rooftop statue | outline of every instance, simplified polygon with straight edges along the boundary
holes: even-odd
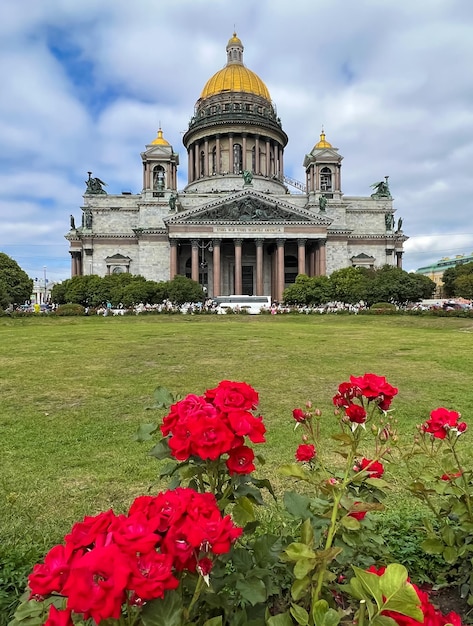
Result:
[[[92,194],[96,195],[101,194],[108,194],[102,187],[107,185],[98,178],[92,177],[92,172],[89,171],[88,174],[89,178],[85,182],[87,186],[85,194]]]
[[[172,192],[168,200],[171,211],[176,209],[176,204],[177,196],[178,195],[173,192]]]
[[[319,210],[321,211],[325,211],[327,204],[327,199],[324,194],[319,197]]]
[[[253,177],[253,176],[252,172],[248,170],[244,170],[243,172],[244,184],[246,185],[251,184]]]
[[[372,184],[370,187],[374,189],[374,193],[370,195],[373,198],[387,198],[391,199],[392,198],[389,187],[388,180],[389,176],[385,176],[385,181],[381,181],[377,183]]]

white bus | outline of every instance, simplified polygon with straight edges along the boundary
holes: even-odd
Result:
[[[262,309],[269,311],[271,306],[271,296],[233,295],[227,296],[219,296],[212,298],[217,305],[217,314],[225,314],[228,312],[239,312],[243,311],[249,314],[260,314]]]

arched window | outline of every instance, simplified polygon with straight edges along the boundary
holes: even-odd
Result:
[[[205,153],[206,152],[202,151],[200,153],[200,177],[206,176],[205,175]]]
[[[243,165],[242,164],[242,148],[240,144],[236,143],[235,143],[233,147],[233,173],[238,174],[242,172]]]
[[[325,167],[321,169],[320,180],[320,187],[321,191],[328,191],[328,192],[332,191],[332,173],[330,168]]]
[[[215,146],[212,150],[212,174],[216,174],[217,172],[217,153],[216,148]]]
[[[160,165],[154,167],[153,174],[153,188],[159,191],[165,190],[165,172],[164,168]]]

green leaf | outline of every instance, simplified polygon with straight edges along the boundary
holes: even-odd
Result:
[[[296,605],[292,604],[290,611],[291,614],[297,623],[302,626],[307,626],[309,622],[309,615],[307,611],[303,607]]]
[[[294,601],[299,600],[304,594],[308,588],[310,584],[310,577],[305,578],[300,580],[296,580],[293,584],[291,588],[291,596]]]
[[[349,516],[345,516],[340,520],[343,527],[349,530],[359,530],[361,527],[360,521],[355,518],[348,515]]]
[[[293,463],[290,464],[285,464],[280,467],[279,472],[284,476],[292,477],[301,479],[306,481],[310,481],[311,476],[309,472],[305,470],[301,464]]]
[[[391,486],[384,479],[378,478],[366,478],[364,481],[365,484],[372,486],[382,491],[383,491],[390,488]]]
[[[133,437],[134,440],[140,442],[148,441],[152,439],[152,435],[158,430],[158,426],[155,424],[141,424]]]
[[[251,577],[244,580],[237,581],[236,587],[244,599],[254,606],[255,604],[265,602],[267,598],[266,589],[265,585],[263,581],[253,577]]]
[[[289,545],[284,551],[290,561],[296,561],[301,558],[315,559],[316,554],[313,550],[303,543],[294,542]]]
[[[154,392],[155,408],[169,408],[175,401],[175,397],[166,387],[158,386]]]
[[[167,443],[167,439],[163,438],[155,445],[149,453],[149,455],[154,457],[160,460],[171,458],[171,452],[169,447]]]
[[[425,540],[421,543],[421,548],[428,554],[442,554],[445,547],[443,543],[438,539],[432,537]]]
[[[331,438],[336,441],[339,441],[346,445],[351,445],[353,441],[353,438],[347,433],[338,433],[331,435]]]
[[[304,543],[309,546],[313,545],[314,538],[314,534],[312,525],[309,519],[306,519],[302,524],[300,533],[301,535],[301,539],[302,543]]]
[[[267,626],[293,626],[293,621],[291,617],[289,611],[281,614],[270,617],[267,621]]]
[[[315,559],[311,559],[301,558],[295,563],[294,570],[294,575],[296,579],[300,580],[306,577],[307,574],[315,567],[316,561]]]
[[[383,575],[379,577],[380,585],[380,589],[385,598],[383,610],[391,610],[413,618],[421,622],[423,621],[423,613],[420,607],[420,601],[414,588],[408,581],[408,573],[406,568],[399,564],[395,563],[387,566]]]
[[[450,547],[455,545],[455,533],[451,526],[446,525],[442,529],[441,535],[445,544]]]
[[[240,526],[245,526],[247,523],[255,521],[256,518],[253,504],[249,498],[243,496],[237,499],[236,504],[232,511],[232,516],[236,524]]]
[[[142,609],[141,618],[143,626],[182,626],[182,617],[183,609],[181,595],[175,591],[167,591],[163,599],[155,599],[145,604]]]
[[[442,555],[445,561],[450,564],[454,564],[457,561],[458,557],[458,551],[455,547],[451,546],[447,546],[443,551]]]
[[[381,608],[383,601],[382,595],[380,587],[380,578],[377,574],[365,571],[359,568],[354,566],[353,568],[357,579],[360,583],[363,589],[363,591],[369,594],[367,599],[374,599],[378,607]]]
[[[284,502],[286,509],[290,515],[297,519],[302,519],[304,520],[311,517],[310,505],[310,501],[308,497],[302,494],[297,493],[293,491],[284,493]]]
[[[389,617],[382,615],[377,615],[377,616],[373,618],[370,622],[370,626],[398,626],[398,623],[393,619]]]
[[[314,623],[318,626],[337,626],[340,621],[340,616],[337,611],[333,609],[328,607],[328,603],[324,600],[319,600],[312,603],[312,618]]]

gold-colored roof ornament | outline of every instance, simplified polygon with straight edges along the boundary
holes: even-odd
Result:
[[[254,94],[262,97],[271,102],[269,91],[264,83],[259,76],[247,68],[243,63],[243,45],[241,41],[234,32],[227,45],[227,63],[225,67],[214,74],[206,83],[200,95],[200,99],[205,99],[209,97],[220,93],[235,92],[241,92]]]
[[[314,146],[315,149],[330,148],[334,147],[327,141],[326,142],[326,137],[323,127],[322,129],[319,142]]]
[[[163,132],[161,128],[159,128],[157,136],[151,143],[151,145],[164,145],[168,146],[170,145],[168,141],[163,137]]]

